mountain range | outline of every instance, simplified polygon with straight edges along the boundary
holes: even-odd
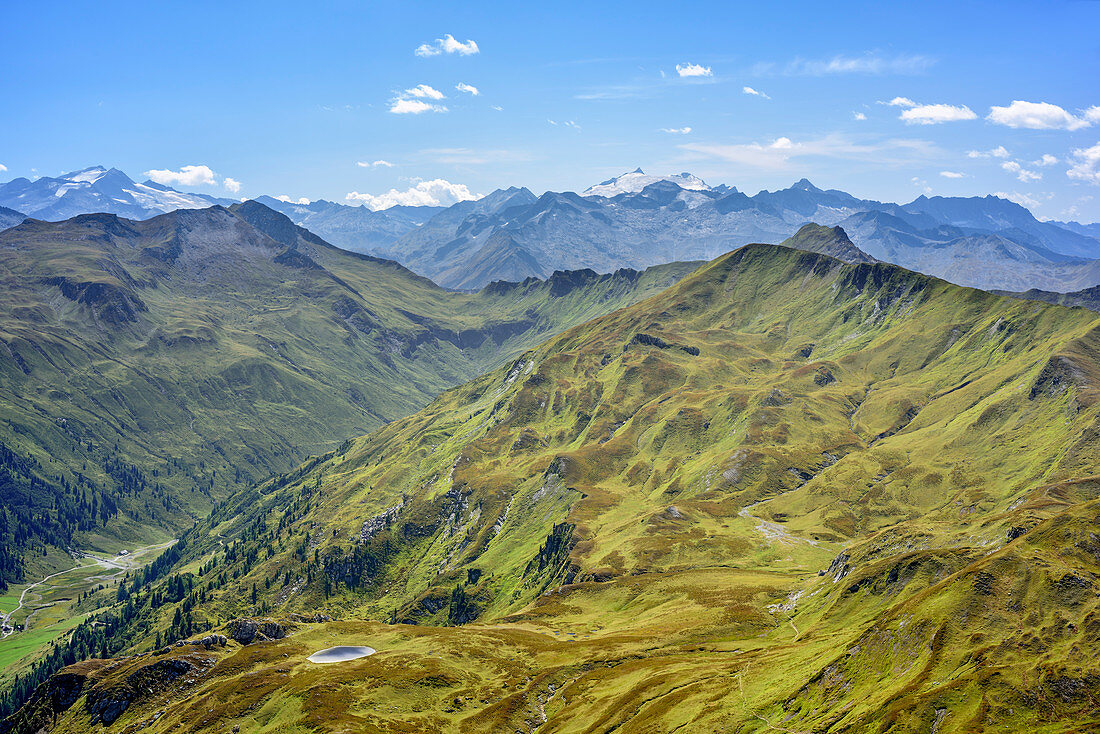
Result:
[[[41,177],[34,180],[19,178],[0,184],[0,205],[37,219],[57,221],[88,213],[110,213],[134,219],[141,219],[175,210],[206,208],[213,204],[232,205],[236,200],[215,197],[203,194],[183,193],[149,180],[138,184],[119,169],[95,166],[55,177]]]
[[[1100,483],[1096,478],[1100,319],[1094,312],[995,296],[881,262],[853,261],[760,243],[721,256],[647,299],[574,326],[441,396],[422,409],[229,497],[152,570],[81,600],[74,611],[103,614],[72,632],[111,653],[73,665],[41,685],[6,726],[13,732],[77,732],[103,725],[154,731],[608,731],[1088,731],[1100,726],[1095,698],[1100,671],[1094,654],[1100,609]],[[837,233],[810,227],[800,237],[830,247],[845,247]],[[366,657],[323,665],[314,654],[334,646]]]
[[[587,188],[582,194],[547,192],[538,197],[527,188],[500,189],[476,201],[464,201],[448,207],[395,207],[378,211],[326,201],[292,203],[265,196],[257,200],[341,248],[392,259],[450,289],[477,290],[494,281],[548,276],[556,270],[590,269],[608,273],[622,267],[639,269],[666,262],[710,259],[750,242],[780,243],[808,222],[843,228],[854,245],[872,257],[974,287],[1012,291],[1041,290],[1066,293],[1100,284],[1100,225],[1038,221],[1025,207],[995,196],[963,198],[921,196],[904,206],[859,198],[838,190],[821,190],[804,178],[786,189],[749,196],[728,185],[712,187],[689,173],[657,177],[638,169]],[[82,212],[105,211],[139,219],[176,208],[196,208],[232,202],[203,195],[182,194],[149,181],[137,185],[118,170],[96,167],[55,179],[17,180],[0,185],[0,205],[16,210],[0,223],[16,221],[19,213],[41,219],[62,219]]]

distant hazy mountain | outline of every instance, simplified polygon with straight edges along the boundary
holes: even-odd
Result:
[[[205,208],[215,204],[232,205],[234,200],[200,194],[184,193],[151,181],[137,183],[119,169],[95,166],[54,178],[45,176],[32,181],[26,178],[17,178],[6,183],[0,183],[0,206],[9,207],[36,219],[51,221],[61,221],[81,214],[94,213],[110,213],[139,220],[176,210]]]
[[[1035,287],[1053,290],[1072,290],[1100,283],[1100,267],[1091,259],[1100,256],[1100,240],[1034,218],[1027,209],[998,197],[924,198],[902,205],[860,199],[839,190],[822,190],[804,178],[786,189],[749,196],[731,187],[710,188],[694,176],[650,177],[636,170],[585,190],[602,195],[548,192],[537,198],[525,189],[500,190],[477,202],[465,202],[446,209],[379,252],[450,288],[475,289],[497,279],[515,279],[522,275],[542,277],[555,270],[588,268],[605,273],[620,267],[641,268],[666,261],[711,259],[750,242],[781,243],[810,221],[828,228],[840,224],[851,239],[850,245],[873,259],[888,261],[969,286],[1019,291]]]
[[[639,168],[634,171],[615,177],[589,188],[582,192],[582,196],[600,196],[610,198],[625,193],[636,193],[642,191],[646,186],[659,181],[671,181],[686,190],[710,190],[709,186],[701,179],[685,172],[679,174],[664,176],[647,175]]]
[[[26,219],[26,216],[20,212],[6,207],[0,206],[0,230],[2,230],[17,225]]]
[[[1100,239],[1100,223],[1082,224],[1075,221],[1068,222],[1050,221],[1048,223],[1072,232],[1094,238]]]
[[[1004,295],[1022,299],[1040,301],[1070,307],[1086,308],[1095,311],[1100,311],[1100,285],[1067,293],[1063,293],[1034,289],[1022,292],[1016,292],[1000,290],[992,291],[998,295]]]
[[[876,210],[856,213],[840,223],[855,245],[875,258],[940,277],[955,283],[981,288],[1020,291],[1035,288],[1057,291],[1075,290],[1100,283],[1100,261],[1066,255],[1051,249],[1052,240],[1067,241],[1057,235],[1041,239],[1017,227],[994,231],[943,223],[927,211],[913,211],[909,205],[888,211]],[[984,199],[954,201],[973,202],[982,208],[989,203]],[[1003,200],[994,200],[999,204],[1017,205]],[[1093,245],[1100,249],[1100,242],[1093,240]]]
[[[288,203],[263,195],[256,200],[288,216],[293,222],[346,249],[392,259],[445,287],[473,291],[493,281],[544,277],[557,270],[591,269],[601,273],[685,260],[709,260],[747,243],[781,243],[810,222],[829,228],[840,225],[856,248],[869,256],[969,286],[1018,292],[1034,288],[1062,293],[1100,284],[1100,225],[1038,221],[1025,207],[998,197],[920,197],[904,205],[857,198],[840,190],[818,188],[804,178],[788,188],[749,195],[728,186],[711,187],[690,172],[660,177],[637,169],[592,186],[581,193],[549,191],[538,197],[526,188],[500,189],[480,199],[443,207],[395,207],[379,211],[321,200],[307,204]],[[95,167],[54,179],[18,179],[0,186],[0,203],[34,218],[59,219],[81,213],[106,211],[137,219],[178,208],[204,207],[218,198],[183,193],[149,182],[138,185],[119,171]]]
[[[397,206],[376,212],[364,206],[351,206],[323,200],[314,201],[308,204],[290,203],[268,196],[260,196],[255,200],[284,214],[297,224],[306,228],[338,246],[358,252],[369,252],[388,247],[399,237],[421,225],[446,207],[414,206]]]

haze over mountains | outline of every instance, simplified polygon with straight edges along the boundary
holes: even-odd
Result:
[[[838,190],[821,190],[804,178],[787,189],[750,196],[728,186],[711,187],[692,175],[652,176],[639,169],[591,187],[581,194],[549,191],[538,197],[526,188],[504,189],[448,207],[395,207],[378,211],[326,201],[292,203],[265,196],[257,200],[340,247],[392,259],[448,288],[476,290],[493,281],[546,277],[556,270],[589,269],[609,273],[623,266],[638,269],[665,262],[709,259],[751,242],[780,243],[808,222],[842,227],[854,245],[874,258],[984,289],[1073,291],[1100,284],[1100,234],[1096,226],[1038,221],[1025,207],[995,196],[956,198],[923,196],[903,205],[860,199]],[[0,205],[39,219],[62,219],[82,212],[105,211],[140,219],[177,208],[199,208],[229,201],[203,195],[183,194],[153,183],[137,184],[120,172],[96,167],[55,179],[16,180],[0,186]],[[18,218],[9,212],[0,225]]]

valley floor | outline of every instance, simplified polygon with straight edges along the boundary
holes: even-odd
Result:
[[[100,552],[72,551],[76,566],[55,572],[28,584],[11,586],[0,599],[0,618],[2,622],[2,636],[0,644],[0,683],[23,670],[26,665],[36,660],[45,649],[87,618],[89,612],[76,612],[74,608],[83,594],[99,587],[114,585],[127,574],[148,564],[176,540],[131,549],[126,555],[109,556]]]

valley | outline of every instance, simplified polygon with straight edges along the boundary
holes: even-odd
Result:
[[[233,497],[183,537],[173,571],[191,579],[187,624],[201,630],[238,617],[270,617],[266,641],[156,648],[133,637],[132,658],[82,663],[73,670],[90,702],[151,666],[191,671],[129,697],[122,720],[157,730],[202,730],[220,721],[248,731],[471,731],[715,730],[918,730],[937,721],[941,731],[969,731],[978,720],[1055,730],[1070,721],[1091,722],[1097,594],[1095,441],[1097,314],[982,293],[880,263],[854,263],[784,247],[752,245],[715,260],[653,298],[570,329],[470,383],[445,392],[427,408]],[[135,623],[162,630],[169,614],[153,583],[135,583],[129,592]],[[19,716],[59,716],[57,731],[81,730],[96,707],[89,703],[60,709],[39,697]],[[372,647],[375,655],[314,670],[306,656],[337,645]]]
[[[1095,79],[1100,3],[696,3],[267,3],[13,2],[0,75],[0,579],[0,734],[1083,734],[1100,731],[1100,99]]]

